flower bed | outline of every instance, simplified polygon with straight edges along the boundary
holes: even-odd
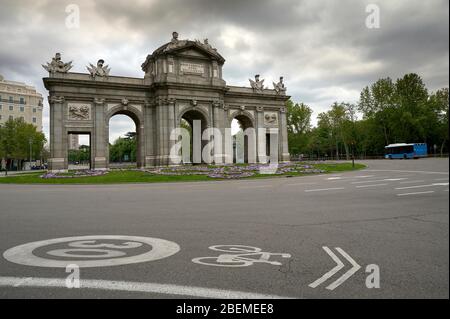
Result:
[[[295,174],[323,173],[324,171],[317,169],[310,165],[295,163],[279,163],[278,165],[262,164],[237,165],[229,164],[218,166],[197,165],[166,167],[162,167],[151,169],[146,169],[145,172],[152,174],[169,176],[192,175],[205,175],[211,178],[220,179],[237,179],[249,177],[259,174],[270,174],[274,175]]]
[[[42,175],[41,174],[41,178],[46,179],[59,179],[68,178],[87,177],[100,176],[104,175],[108,173],[108,171],[104,170],[77,170],[72,172],[66,173],[56,173],[48,172]]]

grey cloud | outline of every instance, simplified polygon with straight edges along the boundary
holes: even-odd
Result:
[[[140,66],[147,54],[171,39],[171,31],[178,31],[181,38],[208,38],[225,58],[224,77],[230,85],[247,85],[249,77],[260,72],[268,84],[283,74],[290,94],[294,100],[309,103],[317,113],[326,109],[334,101],[356,102],[360,89],[381,77],[389,76],[395,78],[414,71],[420,74],[432,91],[448,85],[448,26],[448,0],[407,0],[403,1],[375,0],[335,0],[283,1],[279,0],[227,1],[194,0],[182,1],[139,1],[36,0],[2,0],[0,15],[0,73],[8,78],[33,84],[45,95],[41,78],[46,74],[40,66],[57,51],[61,51],[65,60],[74,59],[74,71],[85,72],[85,64],[104,58],[111,67],[113,75],[143,76]],[[79,4],[81,12],[81,29],[68,31],[64,25],[66,4]],[[367,15],[365,8],[368,3],[377,3],[381,10],[381,29],[366,29],[364,22]]]

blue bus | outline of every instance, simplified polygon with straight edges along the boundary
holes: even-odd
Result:
[[[396,144],[391,144],[385,147],[385,159],[410,159],[423,157],[427,157],[427,143],[398,143]]]

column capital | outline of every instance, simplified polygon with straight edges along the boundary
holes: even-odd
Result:
[[[65,99],[64,96],[49,96],[48,99],[49,103],[63,103]]]
[[[155,105],[155,102],[152,100],[147,99],[145,100],[144,101],[144,106],[147,107],[151,107]]]
[[[165,97],[157,97],[156,100],[156,105],[160,106],[167,105],[168,101],[169,100]]]
[[[169,106],[174,106],[176,102],[176,99],[174,98],[170,98],[168,99],[167,100],[167,104],[171,105]]]
[[[105,99],[103,98],[94,98],[94,104],[99,105],[103,105],[105,103]]]
[[[218,100],[214,100],[212,103],[212,106],[215,107],[219,107],[223,106],[223,102]]]

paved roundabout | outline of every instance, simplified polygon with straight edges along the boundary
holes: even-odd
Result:
[[[448,158],[410,161],[367,161],[368,168],[361,171],[303,177],[237,181],[132,185],[0,185],[0,252],[0,297],[55,298],[160,298],[189,297],[230,298],[410,298],[425,297],[448,298],[449,234],[448,229]],[[79,267],[80,289],[67,289],[68,265]]]

